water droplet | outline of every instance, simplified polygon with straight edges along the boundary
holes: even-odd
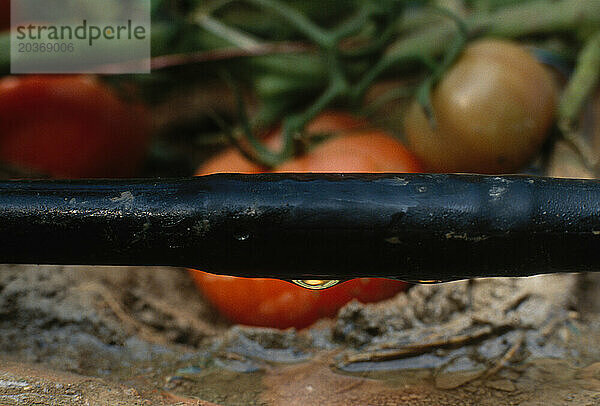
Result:
[[[236,233],[234,236],[235,239],[239,241],[245,241],[249,239],[250,238],[250,234],[246,233]]]
[[[316,290],[326,289],[336,285],[341,281],[338,280],[292,280],[293,283],[299,286],[307,289]]]

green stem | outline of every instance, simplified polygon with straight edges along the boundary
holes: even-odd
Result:
[[[544,34],[573,31],[584,25],[600,25],[600,0],[561,0],[555,1],[539,0],[514,5],[503,8],[493,13],[478,13],[465,20],[469,32],[485,31],[486,35],[508,38],[514,38],[536,34]],[[458,29],[453,23],[447,22],[434,27],[428,26],[404,37],[390,46],[387,52],[388,57],[421,54],[427,54],[433,57],[443,53],[447,43],[447,38],[455,35]]]
[[[600,22],[600,0],[561,0],[557,1],[547,0],[539,1],[533,1],[523,4],[518,4],[500,9],[496,12],[486,17],[475,18],[472,22],[483,28],[488,28],[487,34],[497,36],[514,38],[534,34],[545,34],[561,32],[571,33],[586,25],[593,25],[597,26]]]
[[[334,101],[339,97],[348,93],[348,84],[345,78],[341,64],[335,51],[330,51],[328,57],[328,64],[330,68],[330,83],[328,87],[314,103],[303,112],[288,117],[284,120],[283,127],[283,146],[279,157],[280,161],[277,164],[284,162],[293,156],[295,152],[295,137],[301,134],[304,127],[314,118]]]
[[[253,151],[252,156],[254,161],[258,161],[263,165],[269,167],[273,167],[277,166],[293,157],[295,153],[295,139],[302,131],[306,124],[328,106],[331,102],[344,93],[345,88],[336,83],[332,83],[325,91],[308,109],[301,113],[288,116],[283,122],[282,135],[282,146],[279,152],[274,152],[268,148],[256,137],[252,131],[245,130],[245,135]]]
[[[414,86],[398,86],[392,88],[388,90],[372,102],[364,107],[362,113],[367,117],[373,116],[374,114],[385,106],[391,103],[401,99],[405,99],[413,96],[415,92]]]
[[[467,34],[464,30],[465,27],[458,24],[459,31],[456,33],[456,37],[451,46],[449,47],[443,60],[433,72],[423,83],[417,92],[417,99],[422,108],[423,108],[432,128],[435,127],[435,120],[432,103],[431,102],[431,92],[437,83],[452,65],[461,53],[467,42]]]
[[[598,31],[588,40],[580,52],[575,70],[569,82],[562,95],[558,111],[558,121],[560,129],[565,133],[573,131],[573,125],[577,120],[582,109],[587,99],[597,86],[600,81],[600,31]]]
[[[293,109],[295,103],[293,99],[288,98],[284,98],[275,102],[270,101],[263,104],[252,118],[252,126],[255,132],[259,134],[269,129],[281,120],[281,117],[285,115],[289,111]]]
[[[392,54],[384,55],[370,70],[366,72],[358,83],[352,89],[350,97],[353,104],[357,104],[361,101],[369,87],[373,84],[375,80],[385,72],[394,67],[404,64],[414,62],[418,62],[433,70],[437,68],[436,64],[424,54],[415,52],[414,54]]]
[[[522,3],[523,0],[477,0],[473,1],[469,1],[474,9],[478,11],[486,12],[490,12],[495,10],[501,7],[505,7],[511,5]]]
[[[334,38],[334,42],[337,43],[342,39],[355,34],[361,30],[374,12],[373,8],[368,4],[370,3],[365,3],[359,10],[357,14],[331,32],[331,36]]]
[[[248,2],[273,12],[289,23],[309,39],[323,48],[333,48],[335,44],[334,38],[328,33],[315,24],[302,14],[293,8],[288,6],[282,2],[271,0],[245,0]]]
[[[363,57],[380,52],[396,33],[396,29],[394,21],[390,21],[382,32],[370,43],[358,49],[341,52],[344,58],[359,58]]]
[[[220,74],[225,83],[229,86],[234,94],[239,123],[241,123],[243,134],[250,144],[252,150],[248,150],[235,136],[231,129],[221,122],[217,121],[220,126],[233,144],[246,158],[263,166],[272,167],[278,164],[279,154],[274,153],[264,146],[262,142],[256,138],[251,124],[246,112],[246,108],[242,93],[237,83],[228,71],[221,71]]]
[[[232,128],[214,111],[210,111],[209,115],[221,130],[225,136],[229,143],[236,147],[240,154],[249,161],[255,163],[260,166],[263,165],[262,161],[258,160],[256,156],[248,151],[246,149],[241,143],[239,137],[236,137]]]
[[[431,6],[432,10],[451,20],[455,24],[458,29],[459,33],[464,36],[467,36],[469,31],[466,23],[464,19],[456,14],[452,11],[446,8],[438,6]]]
[[[206,14],[202,14],[194,18],[194,22],[209,32],[216,36],[221,38],[230,44],[243,49],[251,49],[259,45],[259,41],[253,38],[248,34],[226,25]]]
[[[304,112],[287,117],[284,121],[283,128],[283,147],[280,156],[280,164],[293,156],[295,152],[295,137],[301,135],[303,128],[315,117],[326,108],[337,98],[344,93],[345,87],[333,82],[318,99]]]
[[[303,128],[307,123],[318,115],[322,111],[326,108],[337,98],[345,93],[347,88],[346,84],[338,81],[334,81],[312,105],[295,120],[292,121],[297,129]]]

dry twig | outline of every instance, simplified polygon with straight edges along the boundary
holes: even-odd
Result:
[[[394,350],[384,351],[373,351],[347,355],[343,362],[345,364],[360,362],[378,362],[404,358],[430,352],[439,348],[456,348],[476,342],[511,327],[511,324],[501,324],[496,326],[484,326],[468,334],[459,335],[431,342],[410,344]]]
[[[107,288],[95,282],[92,282],[81,286],[82,290],[98,294],[116,316],[125,326],[131,334],[136,334],[145,340],[152,343],[163,345],[168,344],[166,338],[151,328],[143,324],[127,313],[121,304]]]
[[[521,347],[524,341],[525,335],[523,331],[518,337],[514,344],[509,349],[504,355],[503,357],[499,359],[495,366],[488,370],[485,376],[490,377],[497,373],[514,357]]]

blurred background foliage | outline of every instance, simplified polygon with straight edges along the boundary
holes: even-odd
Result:
[[[467,45],[481,36],[516,40],[529,47],[539,60],[551,68],[563,88],[555,131],[583,156],[585,147],[575,136],[581,112],[597,84],[600,22],[600,3],[596,0],[284,0],[152,0],[152,74],[105,76],[101,79],[116,89],[127,99],[142,99],[152,110],[153,139],[145,174],[176,175],[190,174],[201,160],[225,144],[245,144],[246,156],[268,167],[276,166],[302,152],[293,137],[300,138],[307,123],[325,109],[340,109],[368,118],[373,125],[384,128],[402,139],[404,111],[415,97],[432,120],[431,91]],[[283,122],[283,145],[280,151],[265,149],[257,135]],[[9,75],[9,37],[6,31],[0,38],[0,71]]]

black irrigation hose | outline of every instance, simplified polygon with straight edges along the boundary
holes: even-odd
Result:
[[[541,273],[600,270],[600,182],[592,180],[574,180],[518,176],[391,174],[269,174],[247,175],[228,174],[193,178],[162,180],[10,181],[0,183],[0,263],[143,265],[185,266],[225,274],[286,279],[345,279],[358,276],[391,277],[406,280],[448,280],[482,276],[521,276]]]

